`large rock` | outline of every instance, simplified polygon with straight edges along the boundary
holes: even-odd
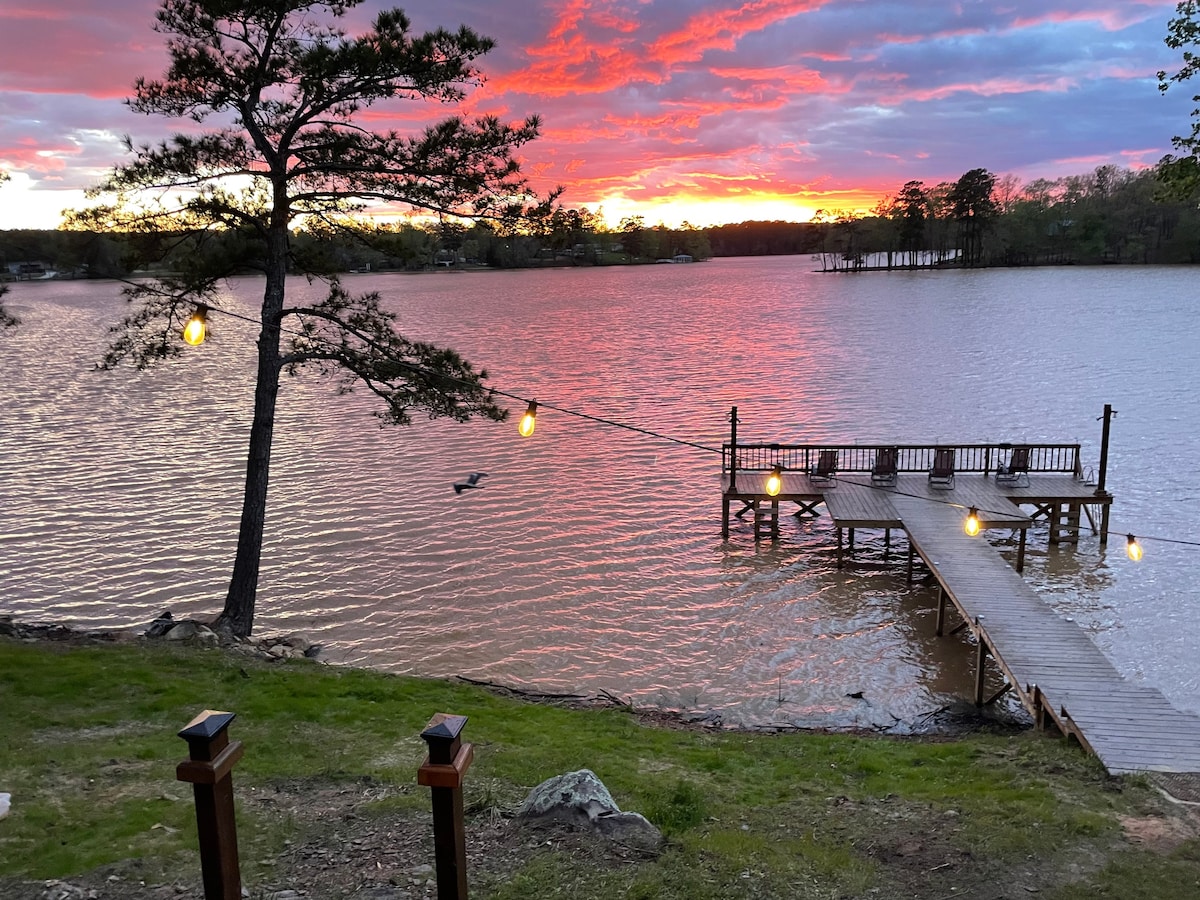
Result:
[[[195,638],[199,632],[199,627],[195,622],[186,620],[180,622],[172,627],[165,635],[166,640],[171,641],[183,641]]]
[[[178,624],[173,618],[172,613],[168,610],[164,610],[155,620],[151,622],[145,633],[146,638],[156,638],[163,637],[173,628]]]
[[[517,812],[517,820],[534,825],[559,825],[582,830],[591,830],[613,841],[647,851],[660,849],[663,839],[661,832],[643,816],[635,812],[622,812],[605,786],[592,771],[585,769],[551,778],[533,789]]]

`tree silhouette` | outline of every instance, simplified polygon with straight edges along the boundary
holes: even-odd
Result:
[[[894,214],[899,220],[899,239],[901,254],[907,256],[907,265],[911,268],[917,268],[920,250],[925,246],[926,230],[926,222],[929,212],[930,200],[921,181],[909,181],[904,185],[896,199]]]
[[[1173,137],[1173,146],[1181,152],[1180,156],[1168,154],[1158,163],[1157,174],[1169,195],[1181,199],[1191,198],[1200,192],[1200,93],[1191,98],[1197,105],[1191,112],[1191,134]],[[1200,71],[1200,5],[1194,0],[1184,0],[1177,4],[1175,17],[1168,22],[1168,33],[1164,40],[1169,48],[1182,51],[1182,63],[1178,71],[1171,73],[1162,70],[1157,73],[1160,91],[1166,92],[1172,84],[1184,84]]]
[[[129,107],[142,113],[216,124],[212,131],[179,133],[157,146],[130,147],[134,160],[116,168],[95,193],[115,195],[111,204],[75,214],[74,225],[131,232],[146,255],[188,247],[173,263],[177,273],[125,289],[138,306],[118,327],[104,365],[128,360],[140,367],[180,353],[179,327],[199,303],[217,308],[216,287],[228,275],[254,268],[265,274],[257,347],[257,379],[236,558],[219,626],[242,637],[252,631],[261,555],[274,422],[281,371],[307,368],[339,378],[344,391],[362,385],[382,400],[382,421],[408,425],[413,410],[463,421],[472,416],[505,417],[479,372],[453,351],[403,337],[375,293],[352,297],[330,273],[328,260],[296,251],[290,229],[297,219],[334,221],[379,200],[449,215],[514,216],[530,198],[513,152],[538,134],[536,117],[512,126],[490,117],[469,121],[453,116],[415,135],[372,131],[362,112],[379,101],[394,99],[455,103],[481,78],[475,62],[493,43],[465,27],[410,35],[410,22],[399,9],[380,11],[366,32],[350,37],[339,23],[362,0],[163,0],[155,29],[165,34],[170,66],[162,80],[138,79]],[[304,307],[287,305],[285,277],[290,269],[327,277],[328,296]]]
[[[952,215],[958,226],[959,246],[964,266],[977,266],[983,261],[983,236],[997,214],[997,205],[992,197],[996,177],[982,167],[967,172],[954,184],[947,197]]]

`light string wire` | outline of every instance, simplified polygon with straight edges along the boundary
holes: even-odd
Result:
[[[722,449],[667,435],[644,428],[589,414],[541,401],[536,401],[539,409],[543,408],[585,420],[644,435],[660,440],[710,453],[724,454]],[[438,372],[394,357],[381,348],[375,347],[388,360],[416,372],[433,376],[465,386],[476,387],[477,383]],[[934,498],[872,484],[859,485],[909,498],[935,503],[966,510],[970,505],[947,499]],[[208,306],[205,310],[206,314],[216,313],[262,327],[261,320],[218,307]],[[1199,547],[1200,542],[1138,534],[1135,540]],[[486,389],[493,394],[526,403],[532,403],[533,399],[487,385]],[[999,516],[1012,517],[1010,512],[971,507],[979,514],[993,514]],[[282,334],[304,338],[309,337],[301,332],[275,325],[276,329]],[[1110,533],[1121,533],[1119,529],[1110,528]],[[786,472],[795,470],[781,469]]]
[[[546,409],[605,425],[638,433],[671,443],[711,453],[722,454],[722,449],[667,435],[644,428],[574,410],[538,400],[538,409]],[[385,349],[372,344],[373,348],[381,353],[386,360],[397,364],[409,370],[468,387],[478,387],[478,383],[433,370],[392,356]],[[257,325],[263,325],[259,319],[209,305],[205,313],[217,313]],[[484,384],[485,389],[491,393],[528,404],[535,399],[513,393]],[[282,334],[304,338],[309,336],[277,324],[276,329]]]

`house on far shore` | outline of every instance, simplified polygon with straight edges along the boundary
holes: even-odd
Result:
[[[19,280],[39,280],[52,278],[57,274],[54,270],[47,268],[43,262],[14,262],[7,265],[6,274]]]
[[[678,253],[673,257],[672,262],[675,263],[690,263],[694,261],[693,256],[686,253]]]

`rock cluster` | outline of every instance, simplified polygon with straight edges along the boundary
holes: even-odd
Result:
[[[203,647],[217,647],[249,653],[267,660],[278,660],[298,658],[317,658],[322,645],[314,644],[301,634],[247,638],[239,638],[212,628],[209,624],[192,619],[175,619],[170,611],[165,611],[152,621],[142,635],[145,639],[181,642]],[[0,636],[15,638],[26,642],[53,641],[82,643],[131,641],[138,638],[130,631],[80,630],[58,623],[28,623],[16,621],[12,616],[0,616]]]
[[[184,641],[206,647],[223,646],[238,649],[245,649],[267,660],[278,660],[300,658],[316,658],[322,648],[299,634],[242,639],[213,629],[204,623],[189,619],[175,620],[170,611],[164,611],[152,622],[144,633],[145,638],[173,641]]]

